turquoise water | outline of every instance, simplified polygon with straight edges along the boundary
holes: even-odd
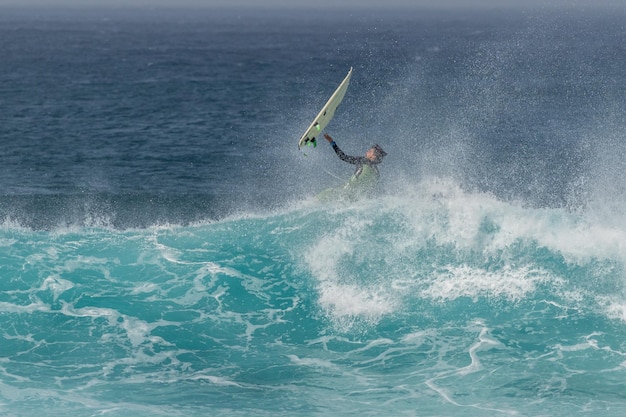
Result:
[[[309,201],[279,212],[248,215],[187,226],[164,226],[121,231],[98,227],[39,232],[4,226],[0,240],[5,289],[1,295],[3,350],[0,410],[9,415],[32,415],[44,406],[48,415],[256,415],[381,415],[621,415],[626,409],[623,391],[625,312],[623,293],[623,230],[605,227],[563,210],[532,209],[499,201],[488,195],[464,192],[450,181],[430,180],[406,191],[402,197],[391,195],[356,205],[321,206]]]

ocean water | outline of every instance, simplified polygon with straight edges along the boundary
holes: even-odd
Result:
[[[0,15],[0,416],[381,416],[623,416],[626,412],[626,186],[623,175],[626,165],[626,46],[625,12],[618,9],[325,11],[125,9],[47,10],[3,8]],[[355,70],[347,96],[327,130],[348,154],[362,154],[375,141],[389,153],[381,167],[382,195],[354,202],[318,203],[314,193],[345,181],[353,171],[324,143],[301,154],[296,141],[351,66]]]

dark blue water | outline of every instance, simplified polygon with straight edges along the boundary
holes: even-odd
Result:
[[[624,226],[626,130],[626,31],[624,10],[408,11],[134,10],[4,10],[0,16],[0,415],[129,415],[409,415],[413,416],[578,415],[622,416],[626,411],[625,358],[626,314],[626,230]],[[383,192],[378,198],[322,205],[311,196],[350,177],[351,171],[324,142],[304,155],[296,148],[299,137],[351,66],[355,68],[350,88],[328,130],[347,153],[359,155],[376,141],[389,153],[381,168]]]

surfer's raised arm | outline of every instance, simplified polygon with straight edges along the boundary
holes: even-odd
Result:
[[[366,152],[365,157],[359,157],[346,155],[338,146],[332,137],[328,134],[324,134],[325,139],[330,143],[334,150],[341,160],[355,165],[367,164],[368,165],[375,165],[381,163],[383,159],[387,154],[378,144],[374,145]]]
[[[325,139],[330,143],[338,157],[343,161],[356,165],[364,163],[363,158],[361,157],[357,157],[346,155],[338,146],[330,135],[324,134]]]

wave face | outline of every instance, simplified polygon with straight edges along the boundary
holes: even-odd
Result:
[[[626,416],[626,221],[624,90],[626,61],[623,10],[487,10],[326,11],[125,9],[5,9],[0,20],[0,416],[352,416]],[[360,155],[374,142],[389,153],[380,167],[382,195],[350,203],[319,203],[311,196],[348,179],[354,168],[340,161],[325,142],[300,153],[296,141],[351,66],[354,71],[349,91],[327,130],[347,154]]]
[[[488,195],[464,192],[451,181],[432,179],[402,193],[353,205],[320,206],[312,201],[277,213],[250,215],[201,224],[120,231],[100,228],[41,232],[5,227],[0,238],[4,280],[0,303],[3,345],[1,407],[30,415],[46,405],[62,412],[121,415],[131,410],[138,415],[194,415],[209,411],[223,415],[391,413],[397,415],[421,410],[426,414],[569,415],[591,410],[617,415],[625,411],[623,374],[626,309],[623,293],[625,231],[593,224],[582,216],[558,209],[535,209],[502,202]]]

